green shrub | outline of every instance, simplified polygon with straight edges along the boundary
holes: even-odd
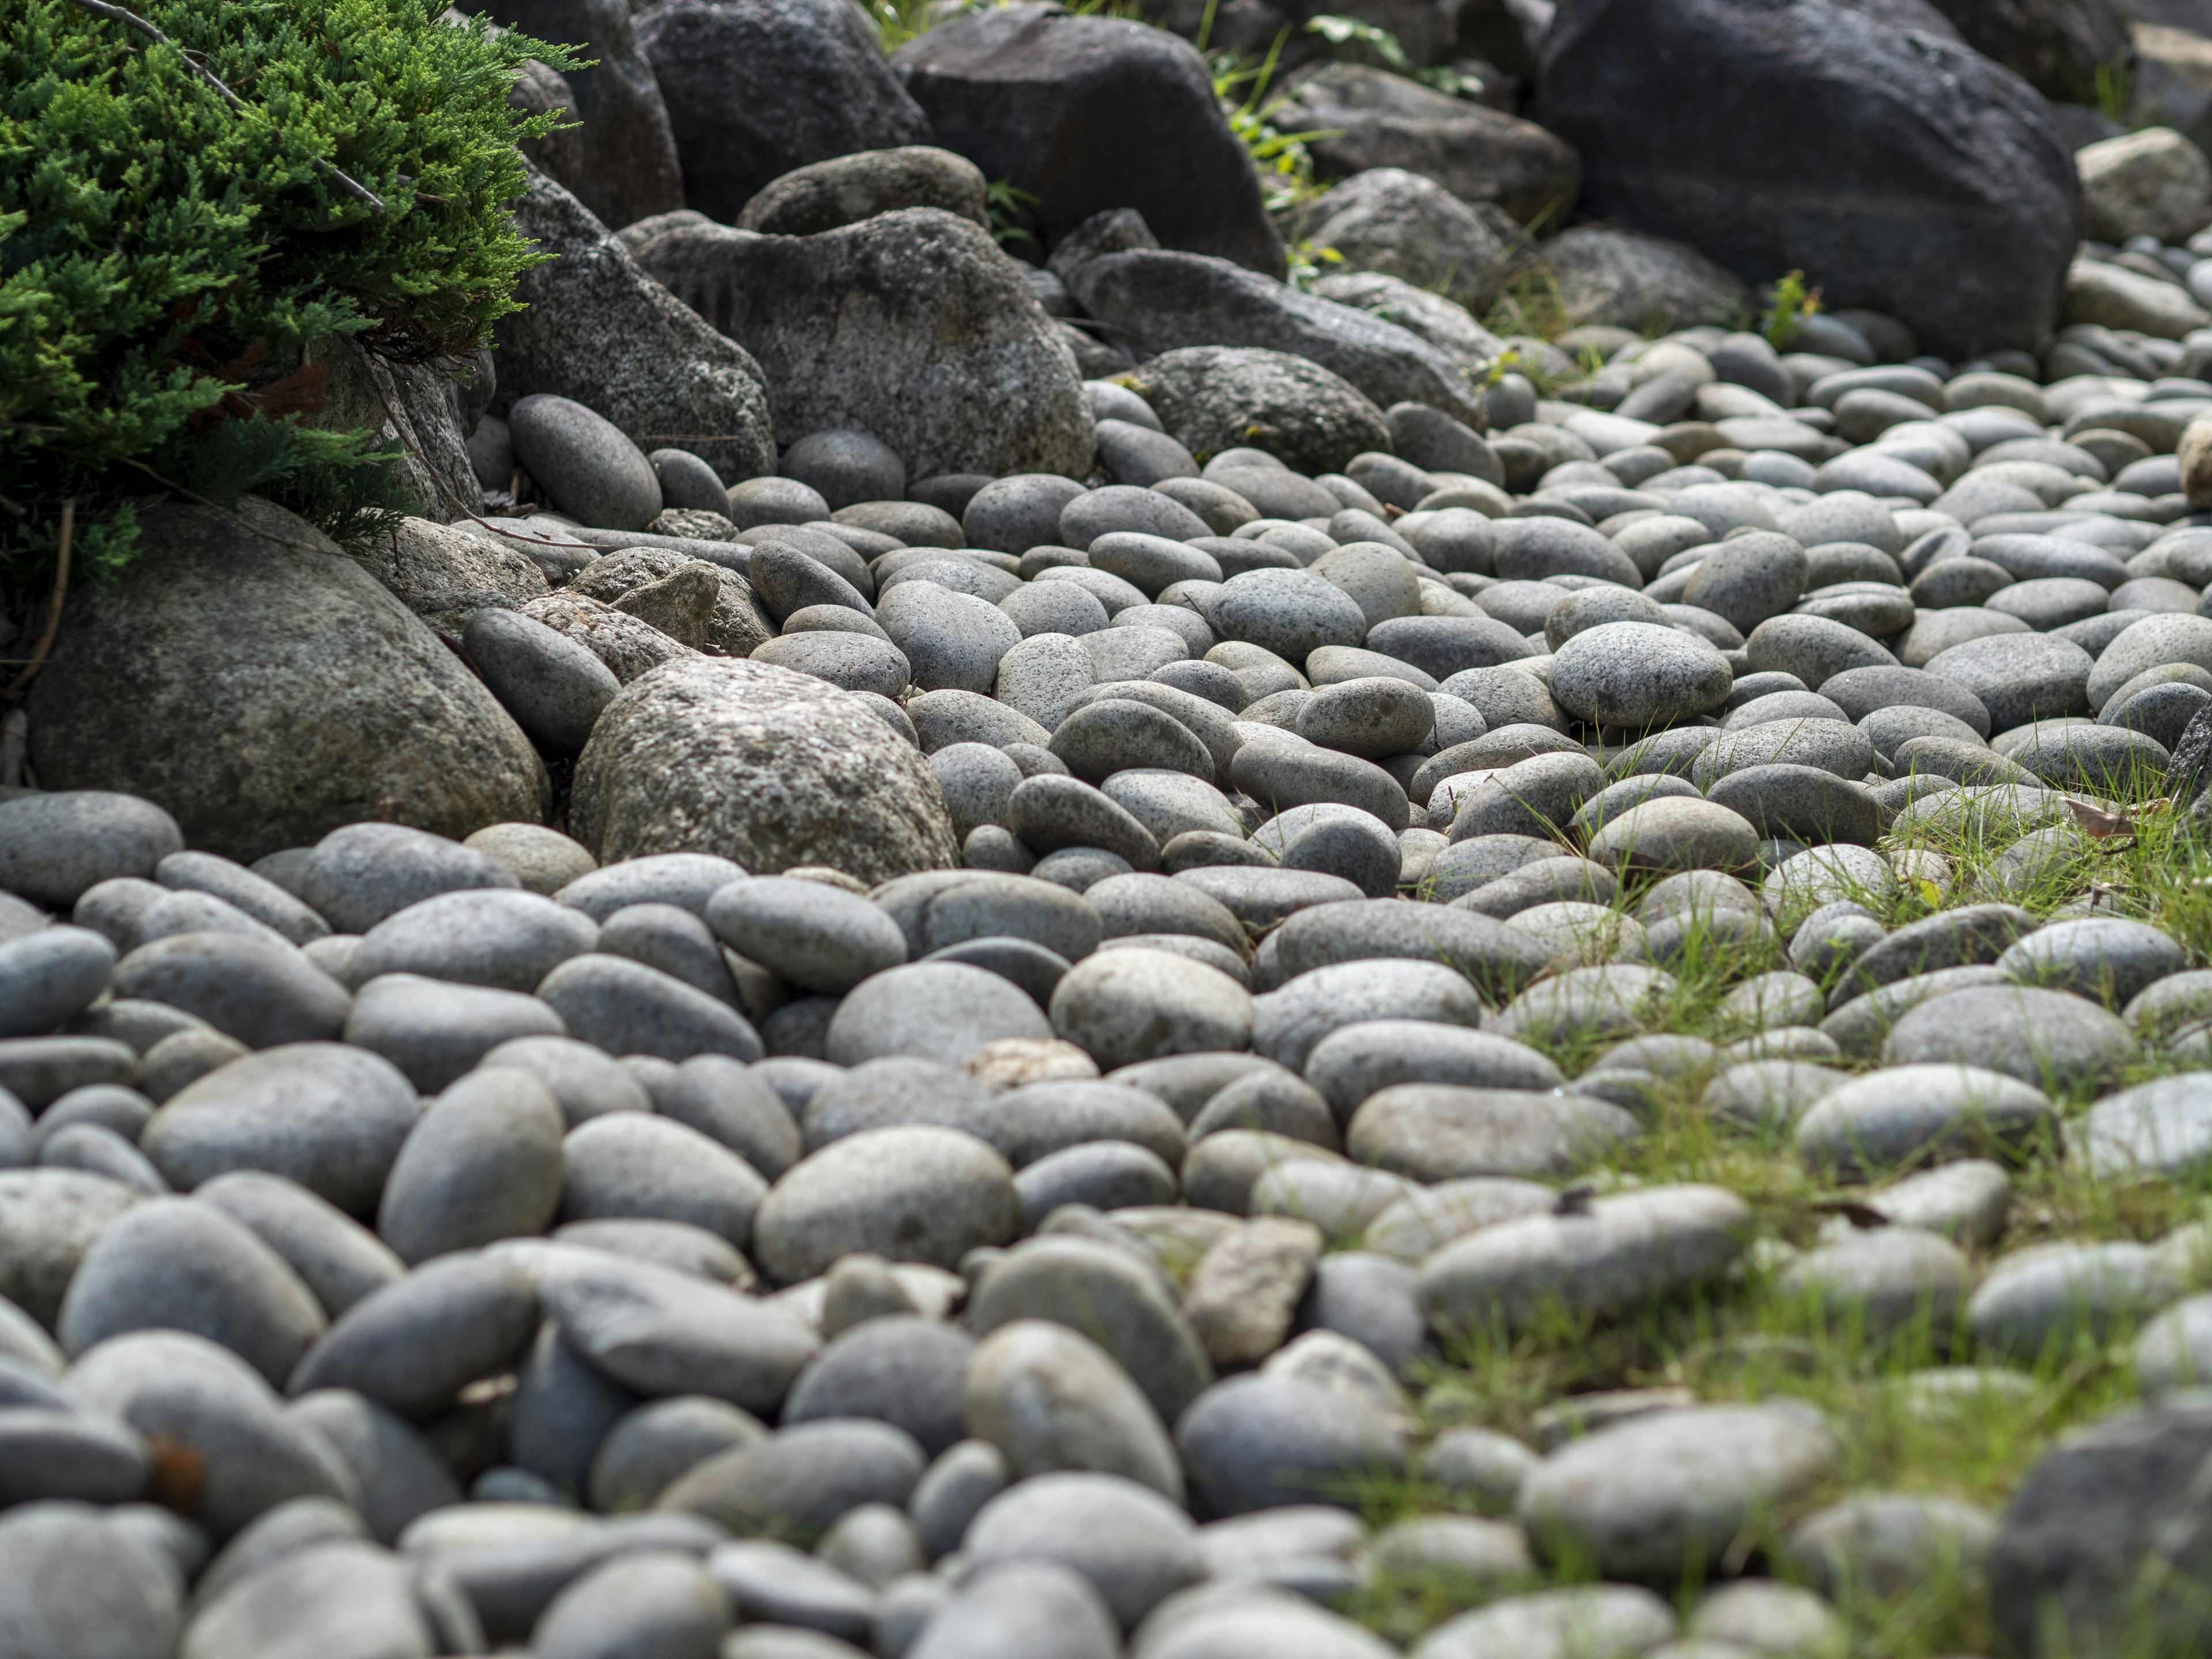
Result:
[[[396,501],[392,460],[368,433],[324,432],[298,423],[316,405],[322,374],[299,368],[302,346],[320,336],[348,335],[397,360],[426,362],[482,344],[532,257],[502,210],[525,184],[514,140],[550,130],[550,118],[525,118],[506,103],[510,82],[526,58],[574,67],[561,51],[519,35],[439,21],[444,0],[137,0],[133,10],[169,38],[165,44],[69,0],[0,0],[0,566],[18,576],[51,551],[61,501],[79,499],[79,546],[96,564],[128,557],[133,540],[118,504],[168,486],[222,501],[252,490],[280,499],[342,535],[378,520]],[[229,104],[194,70],[187,50],[235,94]]]

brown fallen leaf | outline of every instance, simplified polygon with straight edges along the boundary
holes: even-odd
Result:
[[[2135,832],[2133,821],[2124,812],[2115,812],[2085,801],[2069,797],[2064,799],[2064,804],[2081,828],[2094,839],[2106,839],[2132,836]]]

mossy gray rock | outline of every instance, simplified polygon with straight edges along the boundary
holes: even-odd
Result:
[[[541,820],[549,800],[547,772],[523,732],[423,623],[305,520],[251,497],[234,513],[181,504],[158,505],[141,514],[143,556],[110,582],[72,594],[53,654],[31,695],[32,762],[48,788],[121,790],[153,799],[175,817],[189,845],[248,861],[284,847],[311,844],[337,826],[368,818],[401,823],[458,839],[493,823]]]

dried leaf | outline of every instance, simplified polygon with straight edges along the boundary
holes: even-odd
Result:
[[[204,1492],[207,1472],[204,1457],[195,1447],[173,1437],[157,1433],[149,1437],[148,1447],[150,1468],[149,1495],[156,1503],[179,1513],[188,1514],[196,1510]]]
[[[2094,839],[2102,839],[2130,836],[2134,834],[2134,824],[2127,815],[2110,811],[2070,797],[2065,799],[2064,804],[2081,829]]]

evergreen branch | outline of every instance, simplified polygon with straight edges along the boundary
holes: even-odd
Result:
[[[73,0],[75,3],[86,11],[137,31],[156,45],[174,43],[154,24],[109,0]],[[323,157],[312,157],[314,166],[379,216],[387,212],[386,205],[378,195]],[[179,46],[179,54],[187,67],[233,109],[241,113],[248,112],[247,106],[215,73],[196,59],[191,53]]]

